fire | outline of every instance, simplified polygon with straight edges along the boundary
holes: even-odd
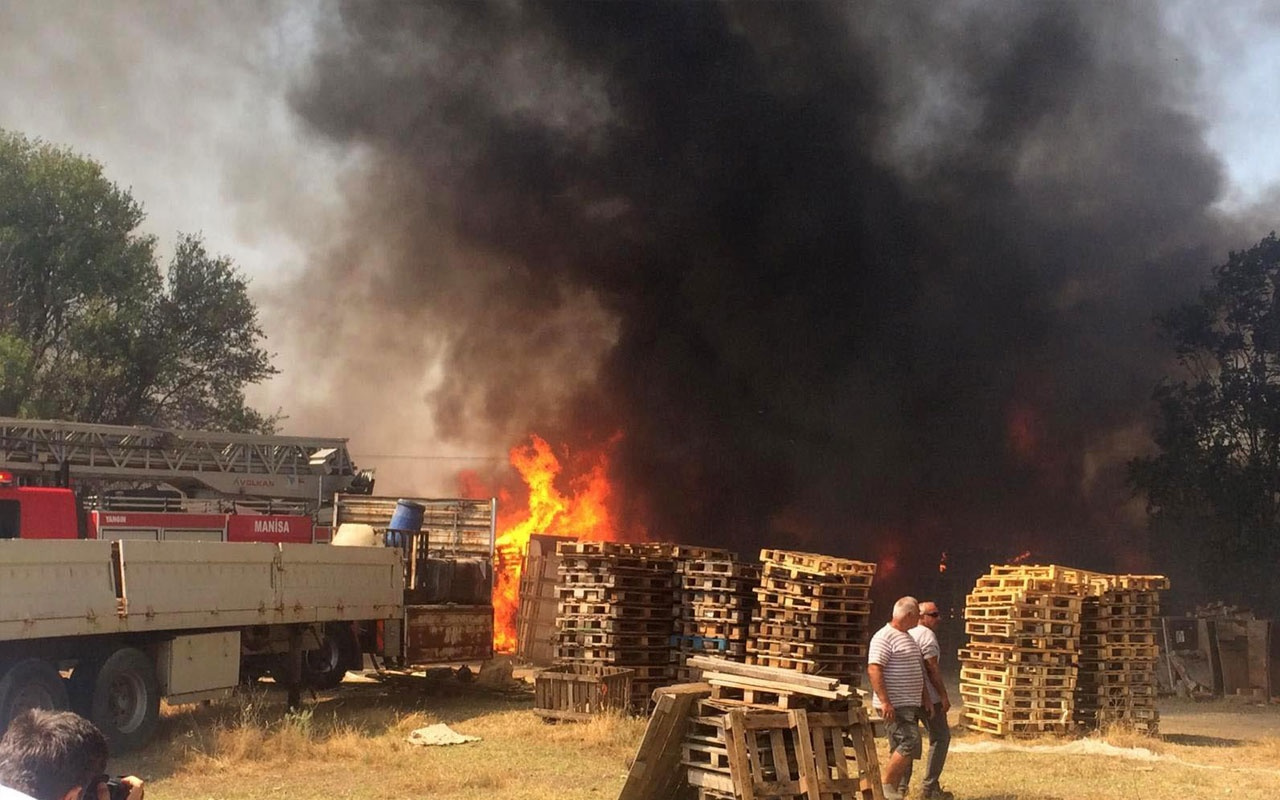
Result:
[[[528,489],[527,508],[503,515],[499,522],[500,530],[496,544],[497,558],[493,596],[495,615],[494,649],[499,652],[514,652],[517,645],[516,617],[519,605],[519,591],[522,563],[531,535],[544,534],[590,540],[613,540],[619,538],[609,511],[611,489],[608,478],[608,449],[576,456],[575,463],[581,463],[580,473],[569,477],[566,494],[555,485],[562,472],[562,464],[546,440],[534,433],[527,444],[514,446],[509,453],[510,464],[517,470]]]
[[[945,574],[948,568],[947,563],[949,556],[949,552],[943,551],[938,564],[938,570],[939,574]]]
[[[1031,557],[1032,553],[1030,550],[1024,550],[1023,552],[1009,560],[1008,564],[1016,565],[1021,564]]]

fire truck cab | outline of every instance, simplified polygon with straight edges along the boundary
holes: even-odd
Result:
[[[51,539],[66,539],[83,538],[74,496],[68,489],[36,487],[17,487],[12,473],[0,469],[0,539],[36,538]]]

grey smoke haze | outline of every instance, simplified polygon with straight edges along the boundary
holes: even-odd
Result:
[[[527,4],[523,3],[0,3],[0,125],[61,141],[98,158],[146,204],[158,234],[201,229],[252,271],[282,375],[260,404],[285,409],[289,432],[351,436],[356,452],[500,454],[533,430],[578,451],[622,432],[615,464],[627,518],[662,538],[736,546],[787,545],[923,565],[966,544],[1091,566],[1149,567],[1140,508],[1122,487],[1123,460],[1144,448],[1149,392],[1164,366],[1150,316],[1195,291],[1210,265],[1274,227],[1273,203],[1254,219],[1220,216],[1228,187],[1210,124],[1229,104],[1198,70],[1235,75],[1262,67],[1232,61],[1261,29],[1268,6],[1241,2],[1215,16],[1196,3]],[[378,463],[383,490],[440,492],[461,462],[433,462],[428,491],[409,463]],[[1189,46],[1213,40],[1218,62]]]
[[[627,517],[660,538],[752,548],[768,542],[923,563],[969,542],[1096,566],[1147,568],[1140,511],[1123,490],[1123,461],[1141,450],[1150,391],[1165,366],[1150,323],[1153,313],[1191,295],[1215,259],[1265,232],[1229,224],[1213,213],[1225,179],[1195,111],[1195,59],[1162,27],[1155,4],[1006,3],[500,4],[344,4],[321,37],[312,74],[292,95],[298,113],[332,142],[366,148],[375,169],[357,190],[347,248],[307,278],[312,286],[366,286],[343,318],[389,314],[410,329],[414,358],[440,357],[443,382],[426,397],[440,431],[470,438],[536,431],[576,448],[622,433],[616,463]]]

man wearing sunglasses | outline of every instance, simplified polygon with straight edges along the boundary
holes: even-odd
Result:
[[[929,733],[929,747],[926,760],[926,771],[923,783],[923,797],[927,800],[952,800],[953,794],[943,790],[940,785],[940,776],[946,761],[951,736],[948,715],[951,705],[939,666],[940,648],[935,631],[941,617],[935,601],[920,602],[920,615],[918,624],[907,631],[918,644],[924,658],[925,684],[931,704],[924,719]],[[912,772],[912,764],[908,762],[905,774],[900,783],[901,791],[905,794]]]
[[[35,709],[23,712],[14,717],[0,741],[0,800],[115,800],[114,795],[125,794],[127,800],[143,800],[143,781],[133,776],[121,778],[115,791],[109,788],[105,772],[109,748],[99,729],[89,721],[73,713]]]

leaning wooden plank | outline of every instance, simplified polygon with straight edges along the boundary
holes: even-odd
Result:
[[[800,686],[833,692],[840,683],[839,679],[802,674],[789,669],[743,664],[709,656],[696,656],[688,659],[688,665],[704,671],[747,677],[759,680],[772,681],[785,686]]]
[[[884,800],[881,780],[882,776],[878,760],[878,755],[872,727],[864,708],[859,707],[850,710],[852,724],[848,730],[850,739],[855,756],[857,770],[861,779],[861,795],[867,800]]]
[[[732,778],[737,789],[737,796],[742,800],[755,800],[755,780],[752,770],[752,766],[747,757],[746,746],[748,741],[754,742],[750,733],[746,731],[744,723],[746,715],[745,710],[731,710],[727,715],[726,728],[726,742]],[[758,755],[754,760],[758,762]]]
[[[711,687],[703,682],[658,688],[654,693],[655,707],[618,800],[672,800],[678,797],[685,784],[685,770],[681,768],[682,746],[694,702],[710,697]]]
[[[806,710],[794,710],[789,712],[790,724],[795,745],[795,755],[799,780],[805,796],[809,800],[821,800],[819,781],[819,764],[813,749],[812,731],[809,726],[809,720]],[[825,757],[822,761],[825,767]]]

